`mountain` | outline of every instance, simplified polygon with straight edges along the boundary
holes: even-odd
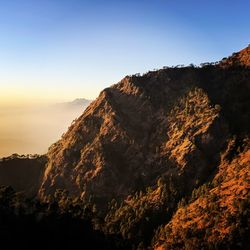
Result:
[[[61,204],[65,203],[66,197],[79,198],[86,204],[90,204],[96,216],[93,220],[93,225],[107,234],[120,235],[125,239],[130,241],[132,249],[144,249],[148,247],[156,249],[247,249],[249,230],[249,200],[250,166],[249,162],[250,80],[250,72],[249,63],[250,51],[248,47],[217,63],[205,63],[200,67],[189,66],[180,68],[166,68],[141,75],[127,76],[118,83],[102,91],[97,99],[90,104],[79,118],[75,120],[60,140],[51,145],[46,155],[47,159],[39,187],[38,196],[43,202],[53,202],[54,197],[63,192]]]
[[[148,73],[142,76],[127,76],[119,83],[102,91],[99,96],[72,125],[64,136],[56,143],[51,146],[47,155],[49,159],[42,185],[39,193],[41,197],[54,192],[56,188],[65,188],[73,195],[87,197],[94,192],[96,199],[105,200],[120,197],[125,197],[137,189],[137,184],[141,182],[146,185],[153,183],[160,176],[168,172],[179,175],[180,171],[184,173],[189,170],[195,173],[194,179],[204,176],[202,169],[210,173],[210,168],[218,163],[221,151],[225,147],[230,136],[236,133],[240,135],[249,132],[249,109],[249,68],[223,68],[217,65],[201,68],[170,68]],[[188,182],[188,187],[192,188]]]
[[[77,98],[72,101],[68,102],[64,102],[55,104],[55,107],[60,108],[58,107],[71,109],[73,108],[80,107],[83,109],[86,108],[90,103],[92,101],[84,98]]]

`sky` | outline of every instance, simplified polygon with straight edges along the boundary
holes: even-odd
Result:
[[[6,105],[21,105],[29,103],[68,101],[81,97],[92,99],[96,98],[102,89],[115,83],[128,74],[141,73],[157,68],[179,64],[198,64],[202,62],[216,61],[237,51],[247,46],[250,41],[250,0],[212,0],[208,1],[194,0],[71,0],[0,0],[0,107]]]

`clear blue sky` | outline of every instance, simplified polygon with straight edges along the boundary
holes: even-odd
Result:
[[[218,60],[250,44],[250,0],[212,0],[208,1],[194,0],[78,0],[0,0],[0,101],[4,102],[16,100],[22,101],[41,100],[69,100],[78,97],[95,98],[102,89],[116,82],[126,75],[149,70],[167,65],[197,63]]]

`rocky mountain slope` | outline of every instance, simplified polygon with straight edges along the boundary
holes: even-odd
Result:
[[[221,162],[216,173],[211,181],[193,191],[192,195],[187,204],[181,204],[169,222],[165,225],[161,226],[156,235],[154,241],[154,248],[159,250],[162,249],[200,249],[204,248],[215,249],[247,249],[249,246],[249,235],[250,197],[249,193],[250,187],[250,153],[249,140],[245,143],[243,151],[232,159],[228,159],[230,152],[235,145],[235,141],[233,140],[229,143],[227,151],[221,157]]]
[[[66,134],[56,143],[51,146],[48,153],[48,163],[39,194],[44,199],[58,188],[66,189],[74,196],[81,196],[88,199],[91,195],[101,207],[113,198],[123,199],[128,195],[137,190],[153,184],[162,175],[177,175],[188,174],[193,177],[188,180],[185,189],[192,190],[196,181],[207,177],[219,161],[221,151],[225,146],[228,139],[234,134],[241,136],[249,132],[249,73],[249,69],[245,67],[225,67],[211,65],[201,68],[186,67],[182,68],[170,68],[148,73],[142,76],[127,76],[119,83],[102,91],[98,98],[90,105],[79,119],[71,126]]]
[[[51,146],[46,156],[48,160],[39,186],[38,195],[42,201],[52,201],[58,190],[66,190],[69,197],[78,198],[91,205],[96,216],[94,220],[95,227],[109,234],[117,234],[132,242],[132,248],[143,249],[147,247],[158,249],[246,249],[249,230],[249,185],[250,179],[249,170],[250,72],[250,46],[215,64],[204,64],[200,67],[189,66],[180,68],[166,68],[141,75],[127,76],[118,83],[102,91],[99,96],[70,127],[60,140]],[[62,198],[62,204],[66,198]]]

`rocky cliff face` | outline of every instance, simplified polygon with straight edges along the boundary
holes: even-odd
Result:
[[[250,73],[247,66],[239,66],[238,61],[248,63],[249,53],[249,47],[242,52],[225,60],[222,65],[210,65],[200,68],[187,67],[183,68],[169,68],[148,73],[142,76],[127,76],[117,84],[102,91],[99,96],[71,126],[66,134],[56,143],[51,146],[47,155],[49,159],[39,192],[41,198],[46,199],[58,189],[67,189],[72,196],[80,196],[84,199],[92,199],[101,210],[107,208],[107,203],[114,198],[121,201],[131,194],[146,187],[154,185],[161,176],[189,177],[183,180],[183,189],[190,193],[198,182],[202,183],[214,172],[219,162],[221,153],[225,148],[229,139],[236,134],[240,139],[249,133],[249,123],[250,116],[249,109]]]

